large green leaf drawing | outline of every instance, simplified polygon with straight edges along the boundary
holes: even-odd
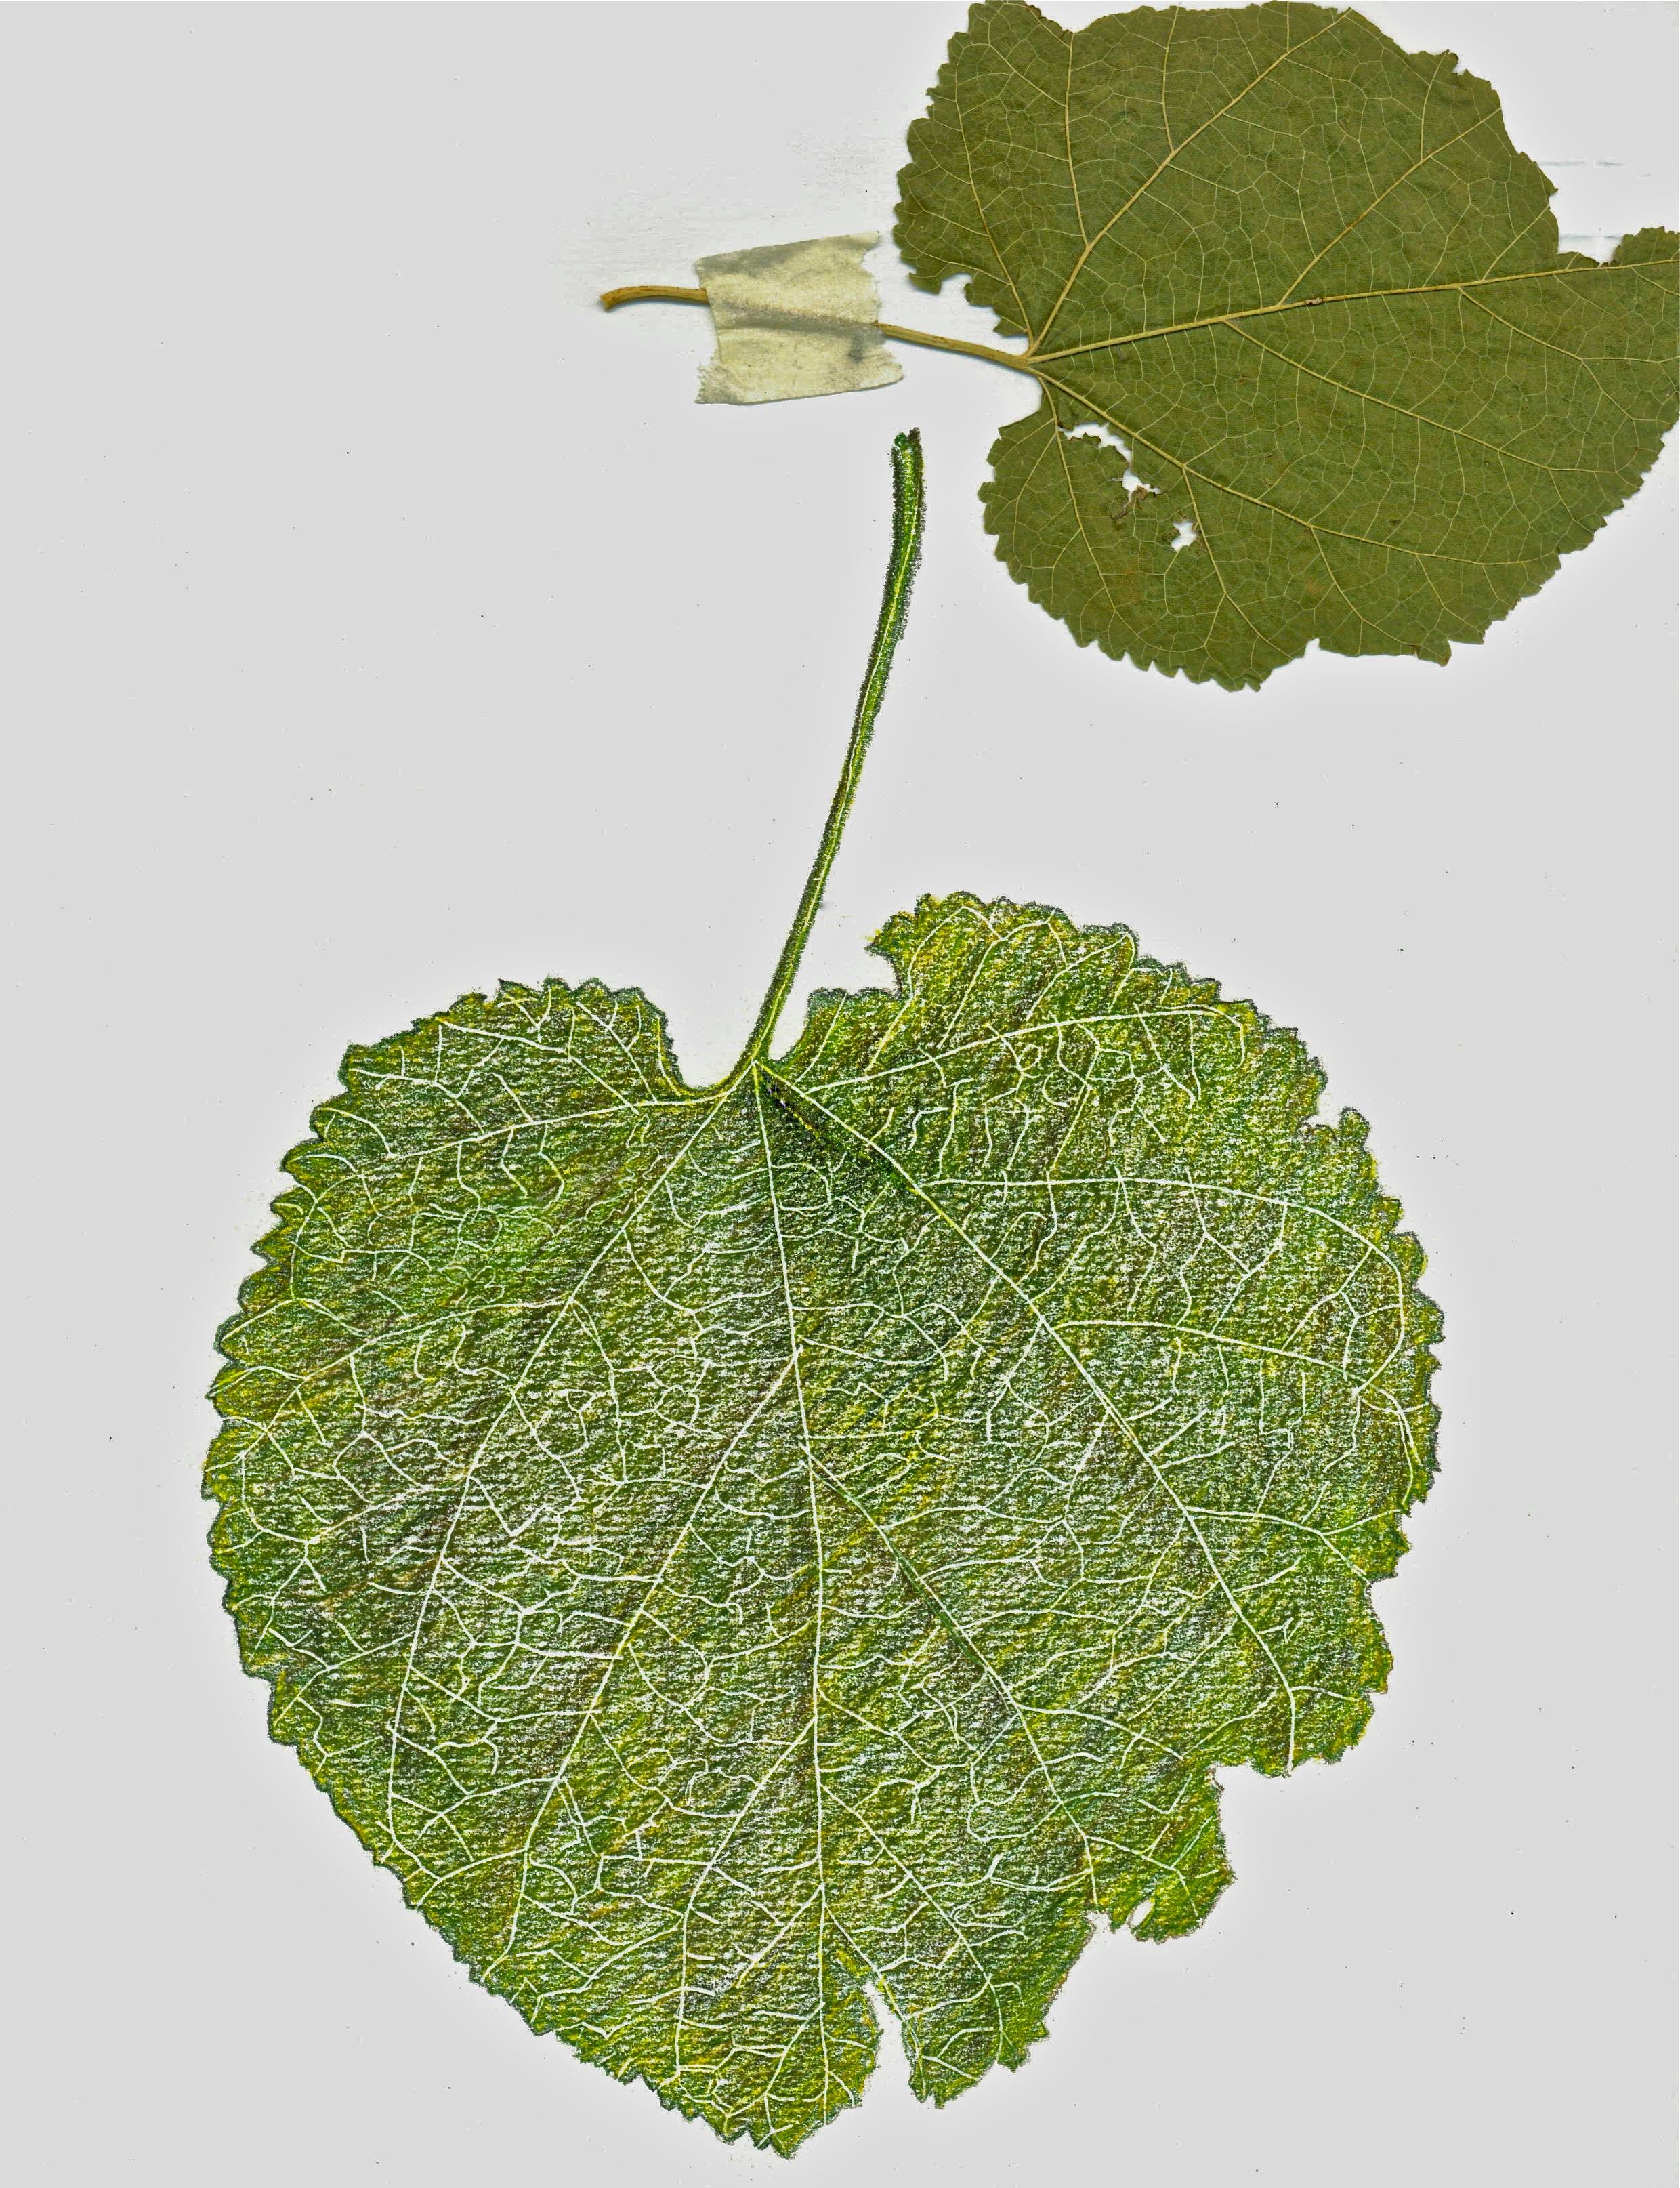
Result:
[[[875,645],[823,839],[758,1021],[736,1068],[708,1090],[683,1084],[657,1011],[634,990],[503,987],[346,1057],[341,1094],[317,1111],[222,1347],[213,1541],[247,1667],[273,1683],[271,1724],[480,1980],[617,2076],[644,2078],[667,2103],[786,2152],[860,2094],[877,2049],[871,1986],[901,2024],[918,2093],[943,2100],[1026,2052],[1096,1914],[1160,1939],[1196,1926],[1227,1879],[1213,1770],[1334,1757],[1360,1735],[1389,1663],[1367,1593],[1404,1549],[1400,1520],[1433,1471],[1432,1305],[1415,1290],[1423,1257],[1378,1189],[1360,1117],[1314,1121],[1324,1080],[1295,1036],[1138,950],[1130,934],[1006,903],[927,899],[881,935],[895,988],[819,996],[785,1059],[770,1046],[848,815],[912,579],[922,522],[919,444],[894,445],[894,544]]]
[[[819,997],[796,1049],[704,1094],[682,1086],[657,1012],[637,993],[505,987],[346,1058],[343,1092],[319,1111],[223,1347],[215,1543],[248,1667],[273,1681],[273,1725],[480,1979],[592,2059],[717,2127],[787,2151],[860,2093],[877,2047],[869,1985],[901,2023],[918,2093],[944,2100],[1027,2049],[1097,1910],[1160,1938],[1198,1925],[1227,1879],[1212,1768],[1335,1757],[1359,1735],[1389,1661],[1367,1591],[1402,1551],[1400,1516],[1430,1478],[1432,1307],[1413,1289],[1423,1257],[1378,1189],[1359,1118],[1311,1123],[1323,1081],[1294,1035],[1139,952],[1123,929],[1080,930],[1057,912],[959,898],[925,902],[882,933],[899,990]]]
[[[1653,228],[1626,238],[1608,265],[1559,249],[1547,177],[1509,143],[1495,92],[1442,54],[1407,54],[1358,14],[1298,5],[1128,11],[1069,33],[1018,0],[985,0],[953,42],[926,118],[913,125],[896,238],[921,286],[967,272],[968,296],[1029,345],[1011,360],[1040,381],[1042,403],[995,442],[985,520],[1010,570],[1084,645],[1231,686],[1256,684],[1313,642],[1342,654],[1408,653],[1440,662],[1536,589],[1637,487],[1677,414],[1677,236]]]

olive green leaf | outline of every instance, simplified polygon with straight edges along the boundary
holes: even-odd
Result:
[[[342,1092],[319,1109],[223,1348],[214,1546],[248,1668],[273,1682],[272,1725],[480,1980],[617,2076],[644,2078],[668,2104],[786,2151],[860,2094],[877,2048],[871,1986],[901,2025],[918,2094],[945,2100],[1030,2045],[1096,1913],[1162,1938],[1199,1924],[1227,1879],[1212,1769],[1333,1757],[1359,1736],[1390,1661],[1367,1594],[1404,1548],[1399,1518],[1430,1479],[1432,1307],[1414,1289],[1423,1255],[1377,1187],[1360,1118],[1313,1123],[1323,1080],[1294,1035],[1139,951],[1122,928],[1080,929],[1056,911],[951,897],[892,921],[879,940],[898,989],[818,996],[797,1047],[702,1093],[683,1086],[658,1013],[636,992],[505,986],[346,1057]]]
[[[1408,653],[1440,663],[1540,586],[1637,488],[1677,414],[1677,236],[1653,228],[1626,238],[1608,265],[1559,248],[1548,179],[1509,143],[1495,92],[1443,54],[1407,54],[1359,14],[1277,1],[1243,9],[1137,8],[1069,33],[1018,0],[984,0],[953,41],[926,117],[912,126],[895,235],[920,286],[967,273],[967,295],[1028,347],[1003,358],[1040,382],[1039,409],[1001,431],[982,499],[1006,567],[1084,645],[1232,687],[1256,685],[1313,642],[1341,654]]]

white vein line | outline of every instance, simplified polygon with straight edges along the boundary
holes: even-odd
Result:
[[[393,1845],[403,1844],[396,1833],[394,1815],[397,1758],[403,1739],[403,1715],[420,1645],[437,1586],[467,1503],[479,1463],[570,1306],[575,1303],[602,1260],[616,1247],[650,1199],[664,1185],[719,1113],[721,1102],[713,1108],[602,1245],[526,1362],[504,1403],[474,1448],[458,1498],[430,1574],[409,1642],[392,1726],[386,1799],[386,1824]]]
[[[1272,1669],[1288,1703],[1289,1731],[1286,1770],[1294,1768],[1297,1718],[1295,1693],[1266,1638],[1254,1627],[1231,1588],[1194,1518],[1119,1407],[1031,1297],[887,1149],[830,1109],[815,1097],[765,1068],[765,1075],[786,1087],[796,1109],[801,1100],[809,1102],[843,1131],[887,1164],[956,1236],[1016,1294],[1051,1342],[1062,1351],[1111,1420],[1147,1467],[1196,1542],[1210,1573],[1237,1618]]]
[[[1011,1711],[1025,1739],[1049,1791],[1079,1840],[1093,1908],[1101,1903],[1091,1842],[1057,1784],[1030,1725],[1023,1706],[987,1656],[912,1561],[863,1503],[819,1461],[815,1462],[833,1489],[878,1536],[894,1561],[933,1606],[943,1625],[961,1640]],[[1128,1846],[1116,1841],[1122,1851],[1137,1859],[1147,1858]]]
[[[891,1075],[932,1069],[958,1055],[1017,1040],[1029,1040],[1056,1033],[1177,1017],[1211,1018],[1231,1027],[1241,1041],[1244,1034],[1238,1010],[1233,1006],[1186,1006],[1131,1012],[1104,1013],[1068,1019],[1029,1020],[1020,1026],[965,1041],[892,1066],[812,1082],[830,1090],[875,1082]],[[1080,958],[1065,970],[1088,970],[1089,958]]]
[[[826,2112],[832,2080],[826,2012],[825,1957],[829,1910],[824,1858],[824,1795],[820,1742],[820,1668],[826,1600],[826,1574],[823,1544],[816,1494],[816,1464],[811,1441],[803,1381],[799,1365],[799,1345],[773,1159],[764,1113],[758,1066],[753,1072],[753,1096],[762,1145],[788,1334],[789,1357],[793,1373],[806,1464],[806,1476],[816,1577],[810,1680],[811,1753],[815,1818],[815,1857],[820,1907],[815,1960],[818,2006],[817,2018],[823,2062],[823,2109]]]
[[[791,1361],[785,1365],[746,1416],[707,1477],[658,1568],[624,1626],[578,1721],[571,1742],[550,1779],[527,1834],[521,1851],[521,1875],[505,1944],[484,1971],[484,1977],[516,1949],[519,1920],[526,1899],[531,1850],[552,1800],[565,1781],[584,1734],[594,1722],[606,1689],[639,1623],[665,1578],[726,1465],[785,1382],[793,1365]]]

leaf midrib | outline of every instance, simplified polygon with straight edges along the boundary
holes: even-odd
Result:
[[[1283,298],[1266,303],[1048,351],[1041,347],[1101,245],[1186,150],[1289,61],[1328,33],[1362,20],[1350,8],[1339,10],[1306,38],[1289,46],[1182,139],[1173,141],[1166,107],[1166,69],[1179,10],[1175,8],[1162,65],[1162,132],[1170,149],[1093,234],[1087,230],[1072,145],[1071,87],[1074,56],[1080,35],[1041,18],[1068,41],[1068,88],[1060,101],[1069,182],[1083,243],[1080,252],[1044,322],[1035,330],[1024,310],[1008,259],[993,236],[968,145],[958,70],[953,70],[950,88],[969,189],[996,268],[1011,290],[1029,345],[1022,353],[998,352],[998,362],[1035,372],[1036,366],[1237,320],[1332,304],[1373,302],[1392,297],[1444,293],[1504,283],[1637,270],[1615,262],[1535,268],[1503,276],[1490,273],[1458,280],[1297,298],[1290,293],[1389,196],[1426,165],[1479,129],[1502,122],[1497,104],[1452,138],[1426,149],[1423,141],[1430,97],[1445,55],[1438,55],[1424,94],[1418,159],[1390,181],[1296,272]],[[1018,76],[1001,48],[989,49]],[[1034,93],[1056,103],[1053,93],[1034,83]],[[1534,166],[1512,147],[1514,159]]]
[[[1039,366],[1085,354],[1119,348],[1254,318],[1346,304],[1367,303],[1412,296],[1468,292],[1480,288],[1554,279],[1581,279],[1612,274],[1645,275],[1643,266],[1615,260],[1533,269],[1509,274],[1469,276],[1452,281],[1411,285],[1364,291],[1339,292],[1241,307],[1051,351],[1029,350],[1017,353],[999,353],[1005,361],[1035,372]]]

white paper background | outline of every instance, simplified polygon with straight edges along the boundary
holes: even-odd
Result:
[[[0,17],[9,884],[8,2137],[27,2183],[1580,2183],[1666,2180],[1673,2035],[1670,1363],[1675,467],[1534,599],[1448,668],[1312,657],[1235,696],[1080,653],[995,562],[974,497],[995,427],[1032,400],[1025,383],[965,360],[905,352],[906,376],[888,390],[754,410],[696,407],[703,315],[651,306],[606,318],[597,290],[633,279],[683,280],[696,253],[890,222],[904,131],[960,17],[954,5],[8,11]],[[914,2105],[894,2042],[865,2106],[819,2136],[789,2174],[662,2112],[477,1990],[264,1728],[265,1691],[236,1667],[197,1494],[212,1334],[250,1265],[277,1163],[331,1086],[346,1042],[381,1036],[499,975],[639,983],[667,1009],[691,1074],[715,1074],[749,1025],[816,835],[871,625],[886,542],[888,442],[922,426],[932,505],[912,620],[803,984],[860,981],[867,934],[921,891],[963,886],[1131,922],[1153,952],[1299,1025],[1373,1134],[1444,1303],[1442,1473],[1400,1577],[1378,1593],[1398,1662],[1368,1738],[1334,1770],[1234,1774],[1226,1824],[1239,1881],[1195,1938],[1163,1948],[1097,1939],[1052,2015],[1051,2036],[1019,2075],[995,2074],[944,2114]],[[1574,234],[1675,217],[1673,16],[1666,7],[1373,7],[1412,45],[1451,48],[1501,87],[1516,142],[1551,166]],[[985,337],[956,291],[911,293],[879,252],[888,316]]]

